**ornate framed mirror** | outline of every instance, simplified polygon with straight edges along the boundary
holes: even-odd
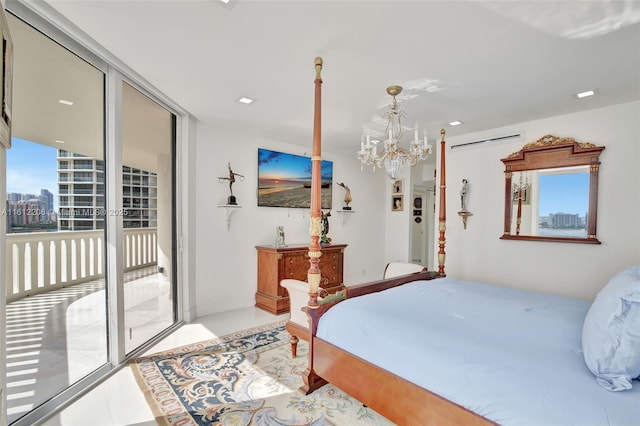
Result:
[[[571,138],[560,138],[549,134],[534,142],[527,144],[520,150],[500,160],[505,164],[505,188],[504,233],[500,239],[566,242],[600,244],[596,234],[599,161],[599,157],[605,147],[587,143],[580,143]]]

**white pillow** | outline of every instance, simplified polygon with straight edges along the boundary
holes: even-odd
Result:
[[[596,297],[585,318],[582,335],[582,345],[585,361],[588,367],[595,376],[598,383],[603,387],[611,391],[620,391],[632,388],[632,379],[640,377],[640,267],[633,267],[623,271],[612,278]]]

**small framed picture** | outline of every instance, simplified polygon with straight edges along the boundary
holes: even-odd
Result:
[[[393,194],[402,194],[403,192],[403,181],[404,180],[400,179],[393,182],[392,191]]]
[[[393,196],[392,197],[392,203],[391,210],[394,211],[403,211],[403,195],[395,195]]]

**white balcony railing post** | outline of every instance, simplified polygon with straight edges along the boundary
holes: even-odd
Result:
[[[6,234],[6,287],[7,303],[27,296],[71,285],[102,278],[104,274],[103,260],[104,252],[104,231],[100,230],[72,231]],[[123,251],[125,271],[151,266],[157,264],[156,237],[156,228],[124,229],[124,244]]]
[[[157,264],[157,258],[155,248],[157,228],[128,228],[124,230],[124,242],[125,246],[123,251],[125,258],[123,263],[125,272]]]

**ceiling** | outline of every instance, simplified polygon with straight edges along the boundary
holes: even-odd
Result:
[[[312,1],[232,0],[228,6],[216,0],[98,1],[46,0],[55,9],[203,123],[229,128],[247,135],[309,146],[312,141],[314,57],[323,56],[323,149],[341,153],[356,153],[363,129],[382,130],[375,122],[389,103],[386,87],[395,83],[405,87],[400,100],[410,126],[417,122],[428,131],[432,142],[442,126],[453,136],[640,99],[640,2],[634,1]],[[580,100],[572,95],[587,89],[596,89],[598,95]],[[251,106],[235,102],[241,95],[257,99]],[[463,124],[452,128],[446,123],[460,119]]]
[[[14,46],[13,75],[13,113],[12,136],[99,159],[103,159],[104,111],[104,73],[86,62],[12,15],[7,16]],[[159,165],[158,156],[169,156],[171,152],[171,113],[128,84],[123,83],[122,91],[123,101],[123,161],[125,165],[157,173]],[[73,105],[62,104],[59,100],[72,101]]]

